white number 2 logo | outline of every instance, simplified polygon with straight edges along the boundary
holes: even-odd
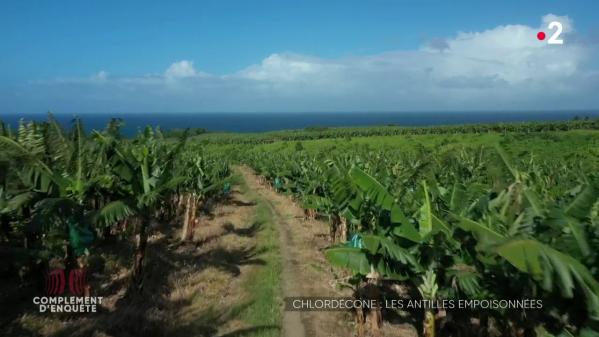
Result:
[[[557,21],[553,21],[548,25],[548,29],[552,30],[555,29],[555,30],[551,36],[547,41],[548,44],[563,44],[563,40],[559,38],[562,32],[563,28],[561,23]]]

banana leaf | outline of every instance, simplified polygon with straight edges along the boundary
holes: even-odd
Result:
[[[356,274],[367,275],[370,271],[370,266],[364,250],[359,248],[347,247],[334,247],[326,250],[325,255],[326,259],[332,264],[336,266],[349,269]]]

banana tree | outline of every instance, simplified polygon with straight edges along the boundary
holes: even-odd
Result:
[[[471,256],[476,257],[473,263],[487,282],[486,286],[502,298],[515,294],[537,294],[546,300],[546,307],[557,312],[570,313],[571,320],[576,318],[576,322],[559,322],[562,326],[586,324],[585,318],[595,321],[599,320],[599,285],[596,267],[597,255],[591,248],[591,242],[597,242],[597,231],[593,221],[596,206],[599,201],[599,184],[594,177],[579,176],[574,179],[580,182],[578,186],[565,192],[557,193],[550,183],[539,184],[538,179],[543,176],[537,172],[539,165],[530,165],[531,169],[526,171],[516,168],[511,159],[502,149],[498,149],[499,157],[508,174],[499,185],[504,186],[502,190],[482,195],[479,200],[461,209],[452,208],[448,213],[459,230],[458,234],[463,242],[462,250],[471,251]],[[585,298],[586,309],[582,309],[574,301],[567,305],[564,299],[574,299],[577,295]],[[501,286],[507,282],[517,282],[521,285],[518,290]],[[530,331],[536,329],[538,322],[524,322]],[[491,279],[498,284],[494,287],[489,287]],[[560,183],[564,184],[571,177],[564,177]],[[468,233],[468,237],[461,234]]]
[[[164,200],[171,193],[184,183],[186,178],[175,174],[174,164],[176,157],[182,150],[187,138],[186,132],[175,144],[169,144],[162,139],[160,132],[147,127],[131,144],[112,143],[114,148],[112,161],[114,173],[119,179],[119,183],[127,187],[126,195],[122,199],[113,201],[106,205],[102,215],[114,222],[133,216],[139,217],[140,221],[136,222],[134,252],[131,282],[131,287],[139,291],[143,288],[143,269],[147,244],[149,226],[156,216],[156,211]],[[108,145],[113,141],[109,138],[97,133],[97,139]]]
[[[346,178],[342,176],[335,184],[336,200],[346,200],[347,207],[344,213],[350,220],[357,225],[355,234],[360,240],[353,240],[348,244],[333,247],[326,250],[325,255],[331,264],[348,269],[353,273],[352,281],[356,286],[356,296],[381,301],[380,287],[383,280],[406,281],[423,270],[415,250],[408,244],[399,244],[411,240],[420,241],[420,237],[416,229],[407,219],[395,201],[394,197],[375,179],[357,167],[352,167],[347,175],[351,184],[350,190],[343,182]],[[382,312],[380,307],[369,311],[363,321],[361,312],[357,312],[358,334],[363,335],[364,323],[368,323],[372,329],[371,334],[380,336],[382,327]]]
[[[180,175],[185,177],[185,182],[180,187],[178,191],[183,209],[183,222],[181,236],[182,241],[189,240],[197,219],[197,211],[200,206],[210,198],[221,193],[227,178],[230,174],[230,169],[227,162],[210,157],[204,154],[201,148],[191,148],[180,156],[177,167]]]
[[[20,208],[24,209],[28,213],[32,210],[33,216],[27,224],[27,231],[38,234],[47,233],[43,238],[64,239],[70,242],[76,256],[80,256],[83,250],[78,247],[74,247],[72,240],[68,240],[70,233],[75,233],[82,230],[89,231],[88,212],[86,212],[87,191],[86,180],[92,175],[86,166],[88,157],[86,155],[85,136],[80,119],[74,119],[73,129],[69,137],[49,114],[48,123],[41,125],[33,123],[21,123],[17,137],[0,136],[0,143],[8,154],[13,158],[12,164],[20,185],[8,206],[4,212],[13,212]],[[62,245],[50,243],[44,240],[48,244],[58,247]],[[78,228],[68,229],[74,226]]]
[[[110,221],[106,216],[105,204],[98,202],[100,196],[105,200],[109,200],[111,194],[98,190],[99,183],[109,177],[102,162],[98,158],[93,150],[95,144],[85,134],[81,120],[75,118],[71,132],[65,132],[55,119],[50,114],[46,123],[20,123],[19,130],[15,136],[5,135],[0,137],[0,147],[10,160],[9,165],[9,172],[12,177],[10,186],[4,184],[0,213],[3,221],[12,222],[21,227],[25,235],[25,247],[28,253],[37,263],[48,264],[50,260],[59,261],[59,265],[69,266],[73,268],[83,268],[87,266],[86,258],[95,239],[97,230]],[[89,295],[89,286],[84,292]]]

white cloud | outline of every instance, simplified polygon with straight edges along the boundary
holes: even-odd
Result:
[[[99,81],[105,81],[107,80],[109,75],[108,72],[101,70],[103,71],[100,71],[94,75],[92,76],[92,80]]]
[[[109,105],[105,110],[134,111],[311,111],[434,110],[563,109],[599,107],[599,98],[595,91],[599,86],[598,57],[596,47],[577,38],[572,19],[566,17],[549,14],[542,17],[538,27],[515,24],[504,25],[478,32],[459,32],[454,35],[436,39],[413,51],[393,51],[372,55],[328,59],[292,53],[274,53],[258,63],[231,74],[211,75],[196,70],[192,61],[184,60],[173,63],[161,74],[122,78],[100,72],[91,80],[44,82],[45,90],[31,87],[22,90],[21,96],[25,102],[28,95],[37,96],[35,110],[60,109],[52,105],[58,101],[72,101],[65,109],[78,106],[75,101],[86,100],[92,111],[101,111],[102,107],[94,106],[102,97],[102,103]],[[545,30],[550,21],[560,21],[564,27],[564,45],[551,45],[536,39],[537,31]]]
[[[306,78],[323,73],[337,70],[342,66],[319,59],[300,55],[288,54],[272,54],[266,58],[258,65],[253,65],[241,71],[238,75],[245,78],[261,81],[284,82],[290,82],[299,81]]]
[[[550,22],[556,21],[562,24],[563,32],[564,33],[570,33],[574,31],[573,25],[573,21],[567,16],[560,16],[552,14],[548,14],[542,17],[542,23],[541,28],[542,30],[546,30]]]
[[[175,62],[168,67],[164,74],[165,78],[179,78],[194,77],[199,74],[194,67],[192,61],[184,60],[180,60],[182,61]]]

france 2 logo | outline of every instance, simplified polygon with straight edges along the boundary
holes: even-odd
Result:
[[[45,288],[46,294],[51,296],[62,295],[64,292],[66,283],[65,270],[63,269],[53,269],[46,274],[45,281]],[[86,270],[82,268],[78,269],[74,269],[70,270],[68,279],[69,291],[72,295],[81,296],[85,294],[88,287],[86,274]]]

